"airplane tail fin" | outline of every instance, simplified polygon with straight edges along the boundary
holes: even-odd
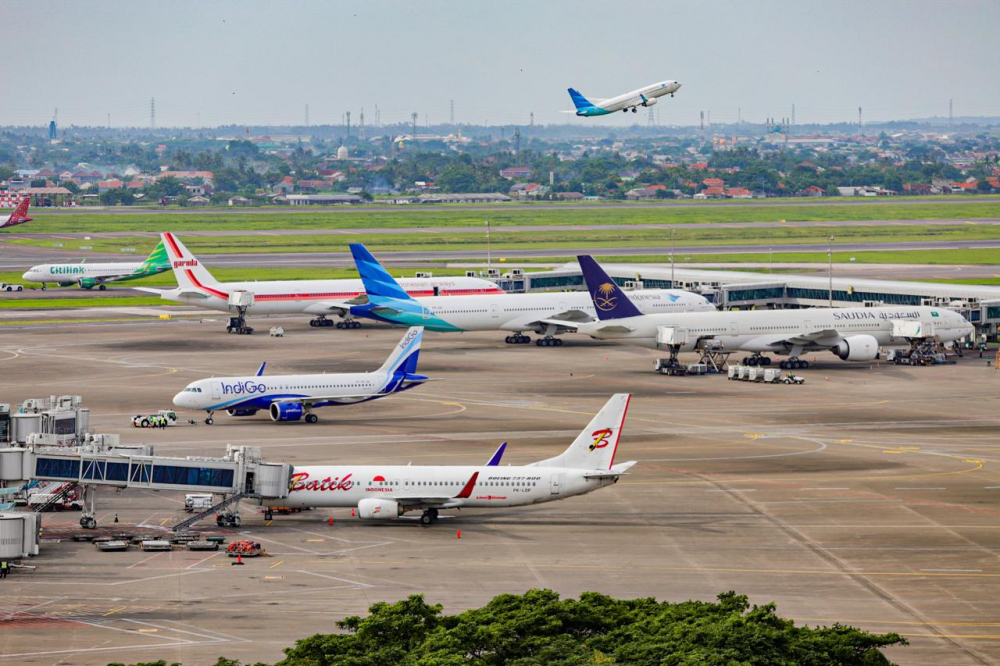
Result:
[[[597,314],[600,320],[617,319],[638,316],[642,314],[615,282],[590,255],[582,255],[577,257],[580,265]]]
[[[578,91],[572,88],[568,88],[568,92],[577,110],[584,108],[593,107],[594,105]]]
[[[142,262],[142,269],[152,271],[170,268],[172,263],[167,255],[167,253],[162,237],[160,241],[156,246],[149,256]]]
[[[12,212],[4,224],[0,226],[12,226],[30,221],[33,219],[27,215],[30,202],[30,197],[24,197]]]
[[[424,327],[411,327],[406,332],[391,354],[380,368],[379,372],[385,373],[392,377],[397,376],[399,381],[405,380],[409,381],[418,379],[424,380],[428,378],[416,375],[417,364],[424,331]],[[390,382],[395,381],[390,378]]]
[[[205,288],[206,286],[220,284],[211,274],[183,244],[173,233],[161,233],[161,240],[166,248],[166,254],[179,286],[183,288]]]
[[[614,460],[630,399],[630,394],[615,394],[562,454],[553,458],[535,463],[534,466],[557,467],[588,470],[611,470],[614,465]]]
[[[370,301],[379,297],[403,300],[413,300],[407,293],[373,256],[362,243],[350,244],[350,248],[366,292]]]

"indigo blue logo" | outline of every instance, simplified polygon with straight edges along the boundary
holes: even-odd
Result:
[[[222,382],[222,391],[224,395],[262,394],[267,391],[267,386],[261,383],[257,383],[252,380],[248,380],[244,382],[226,383]]]

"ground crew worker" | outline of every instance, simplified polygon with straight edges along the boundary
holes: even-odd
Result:
[[[6,579],[9,569],[9,563],[5,560],[0,562],[0,579]]]

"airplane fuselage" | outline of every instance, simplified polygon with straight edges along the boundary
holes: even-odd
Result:
[[[51,264],[35,266],[23,274],[23,280],[45,284],[54,283],[64,286],[76,284],[95,286],[103,283],[128,280],[155,275],[169,270],[169,266],[165,265],[152,269],[145,268],[142,262],[134,263],[92,263],[70,264]]]
[[[658,98],[667,95],[672,95],[682,86],[678,81],[666,80],[643,87],[615,97],[596,102],[591,106],[578,109],[576,115],[581,116],[599,116],[621,111],[625,111],[639,107],[648,107],[656,104]]]

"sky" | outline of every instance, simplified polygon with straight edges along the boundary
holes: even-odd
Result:
[[[956,116],[1000,116],[1000,0],[868,0],[782,0],[694,2],[606,0],[400,1],[173,0],[166,2],[4,0],[6,98],[0,109],[0,125],[45,125],[58,107],[59,125],[108,125],[148,127],[154,97],[157,126],[209,127],[230,124],[304,125],[307,105],[311,124],[341,124],[348,110],[355,126],[363,109],[367,127],[380,123],[408,122],[415,111],[419,125],[449,122],[452,100],[455,122],[492,125],[529,124],[569,123],[610,126],[648,123],[648,111],[586,119],[559,112],[573,107],[565,88],[574,87],[589,97],[611,97],[660,80],[678,80],[684,85],[674,97],[660,100],[653,121],[662,125],[697,125],[703,110],[714,123],[789,118],[794,103],[797,124],[856,121],[859,105],[865,122],[947,116],[951,98]]]

